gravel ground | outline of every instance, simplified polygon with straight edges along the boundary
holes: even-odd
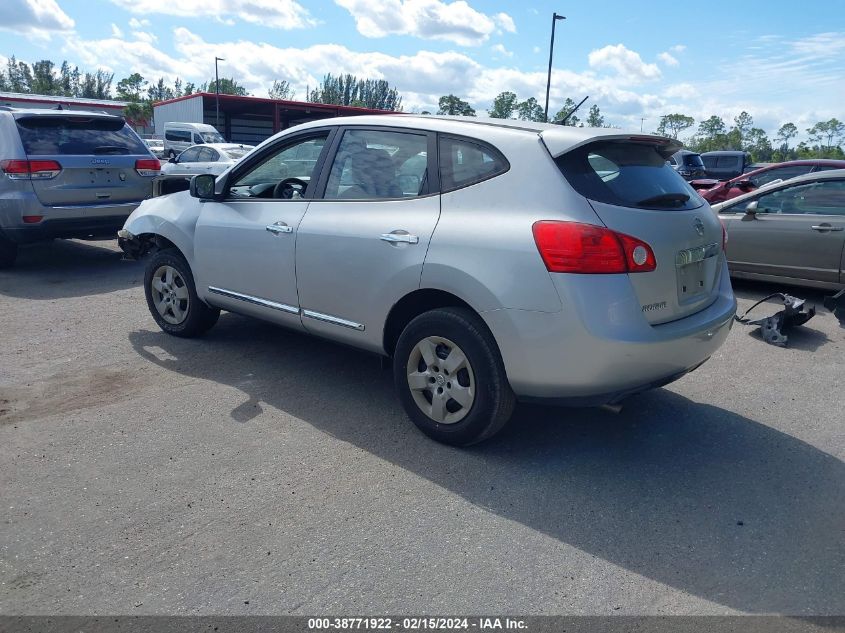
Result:
[[[506,432],[481,446],[462,451],[435,444],[418,433],[400,410],[389,376],[372,356],[226,313],[204,340],[182,340],[162,335],[147,312],[141,287],[142,264],[122,261],[113,243],[56,242],[23,249],[17,269],[0,273],[0,614],[312,614],[331,613],[698,614],[748,613],[845,614],[845,418],[842,407],[845,329],[824,309],[782,349],[766,345],[745,326],[736,326],[722,350],[697,371],[672,385],[631,399],[621,413],[521,405]],[[741,308],[778,287],[738,282]],[[820,302],[818,292],[798,290],[798,294]]]

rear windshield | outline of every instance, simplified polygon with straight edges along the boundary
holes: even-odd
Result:
[[[240,159],[248,153],[253,149],[252,147],[246,148],[236,147],[234,148],[225,148],[224,150],[226,154],[230,157],[234,159]]]
[[[103,118],[38,116],[18,119],[17,124],[26,155],[68,155],[149,154],[149,150],[142,140],[121,119]]]
[[[704,169],[704,164],[700,155],[694,154],[689,154],[684,156],[684,164],[688,166],[700,168]]]
[[[694,209],[703,205],[704,201],[696,192],[666,161],[655,146],[638,143],[606,141],[590,144],[567,153],[555,160],[571,186],[582,195],[591,200],[619,206],[655,209]]]

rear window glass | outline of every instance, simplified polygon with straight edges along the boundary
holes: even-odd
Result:
[[[588,199],[618,206],[657,209],[693,209],[701,206],[705,203],[696,192],[667,162],[654,146],[639,143],[617,142],[599,142],[578,148],[559,157],[556,161],[563,174],[575,190]]]
[[[441,136],[439,143],[439,155],[441,186],[442,191],[446,192],[480,182],[505,172],[509,169],[509,165],[504,157],[492,147],[464,139]]]
[[[690,155],[685,155],[684,160],[685,165],[693,167],[703,168],[704,166],[703,162],[700,155],[694,154],[688,154]]]
[[[38,116],[18,119],[17,123],[21,139],[27,155],[74,155],[149,154],[149,150],[142,140],[120,119],[76,117],[58,117]]]

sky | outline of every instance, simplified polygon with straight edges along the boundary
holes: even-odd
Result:
[[[532,96],[544,102],[552,16],[555,11],[567,18],[557,22],[549,112],[555,114],[568,96],[577,101],[589,95],[583,114],[592,103],[598,105],[610,125],[653,132],[663,114],[684,113],[700,121],[715,114],[729,122],[744,109],[772,136],[788,120],[803,131],[817,121],[845,117],[845,0],[804,0],[798,3],[781,0],[714,0],[704,3],[656,0],[603,0],[599,2],[553,0],[0,0],[0,63],[12,55],[30,63],[46,58],[59,63],[65,59],[84,70],[107,69],[115,74],[114,82],[136,71],[148,79],[179,77],[200,84],[214,76],[214,56],[221,57],[220,76],[233,77],[255,96],[265,96],[274,79],[288,79],[300,99],[328,73],[385,79],[402,93],[404,111],[436,110],[439,96],[451,93],[468,100],[481,115],[498,93],[510,89],[522,100]]]

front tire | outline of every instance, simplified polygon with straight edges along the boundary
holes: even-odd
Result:
[[[0,235],[0,269],[10,268],[14,265],[18,251],[18,245]]]
[[[515,397],[508,382],[502,359],[492,335],[484,322],[469,309],[452,307],[433,310],[418,316],[408,324],[398,340],[393,360],[394,382],[405,411],[420,430],[434,440],[451,445],[466,446],[485,440],[500,430],[510,418],[515,404]]]
[[[149,261],[145,273],[144,289],[148,307],[157,324],[164,331],[175,336],[188,338],[198,336],[209,330],[219,318],[220,310],[210,307],[200,300],[197,295],[194,280],[188,263],[177,249],[172,248],[157,252]]]

